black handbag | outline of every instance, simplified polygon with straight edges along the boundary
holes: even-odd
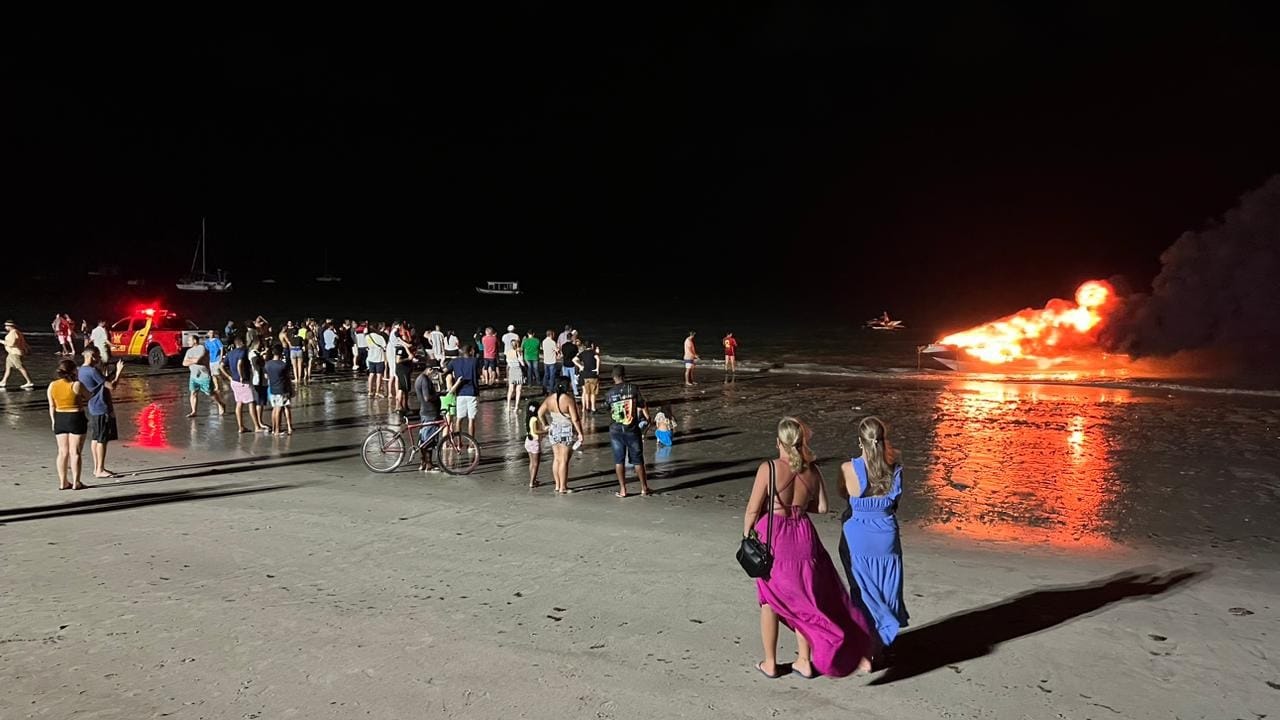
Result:
[[[754,529],[749,536],[743,538],[736,556],[738,561],[748,576],[752,578],[768,578],[773,560],[771,549],[772,531],[773,503],[775,491],[775,476],[774,463],[769,461],[769,489],[765,511],[767,515],[767,533],[765,542],[761,543]]]

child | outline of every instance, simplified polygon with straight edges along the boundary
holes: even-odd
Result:
[[[539,486],[537,475],[540,463],[541,437],[547,432],[538,416],[539,403],[528,403],[526,410],[525,421],[527,432],[524,446],[529,457],[529,466],[530,488],[535,488]]]
[[[448,420],[451,431],[455,431],[458,429],[457,422],[457,397],[455,393],[449,392],[441,397],[441,412]]]
[[[676,428],[676,424],[671,414],[670,406],[665,406],[654,416],[655,436],[660,447],[670,447],[673,445],[672,436],[673,432]]]

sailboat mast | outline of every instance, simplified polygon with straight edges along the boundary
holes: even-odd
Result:
[[[206,230],[206,225],[205,218],[202,216],[202,233],[201,242],[202,254],[201,258],[202,270],[202,274],[207,274],[207,253]]]

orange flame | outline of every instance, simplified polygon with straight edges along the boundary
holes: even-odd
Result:
[[[1050,300],[1042,310],[1026,309],[1014,314],[943,338],[938,343],[957,347],[970,356],[992,364],[1001,364],[1019,360],[1048,360],[1065,359],[1074,351],[1095,347],[1098,332],[1103,322],[1116,305],[1115,290],[1107,281],[1091,280],[1080,285],[1075,294],[1075,303],[1059,299]]]

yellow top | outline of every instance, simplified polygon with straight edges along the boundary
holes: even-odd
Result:
[[[540,437],[545,431],[543,424],[537,416],[529,418],[529,435],[536,439]]]
[[[76,412],[82,409],[79,397],[75,389],[75,382],[59,378],[50,384],[49,391],[54,403],[56,412]]]

